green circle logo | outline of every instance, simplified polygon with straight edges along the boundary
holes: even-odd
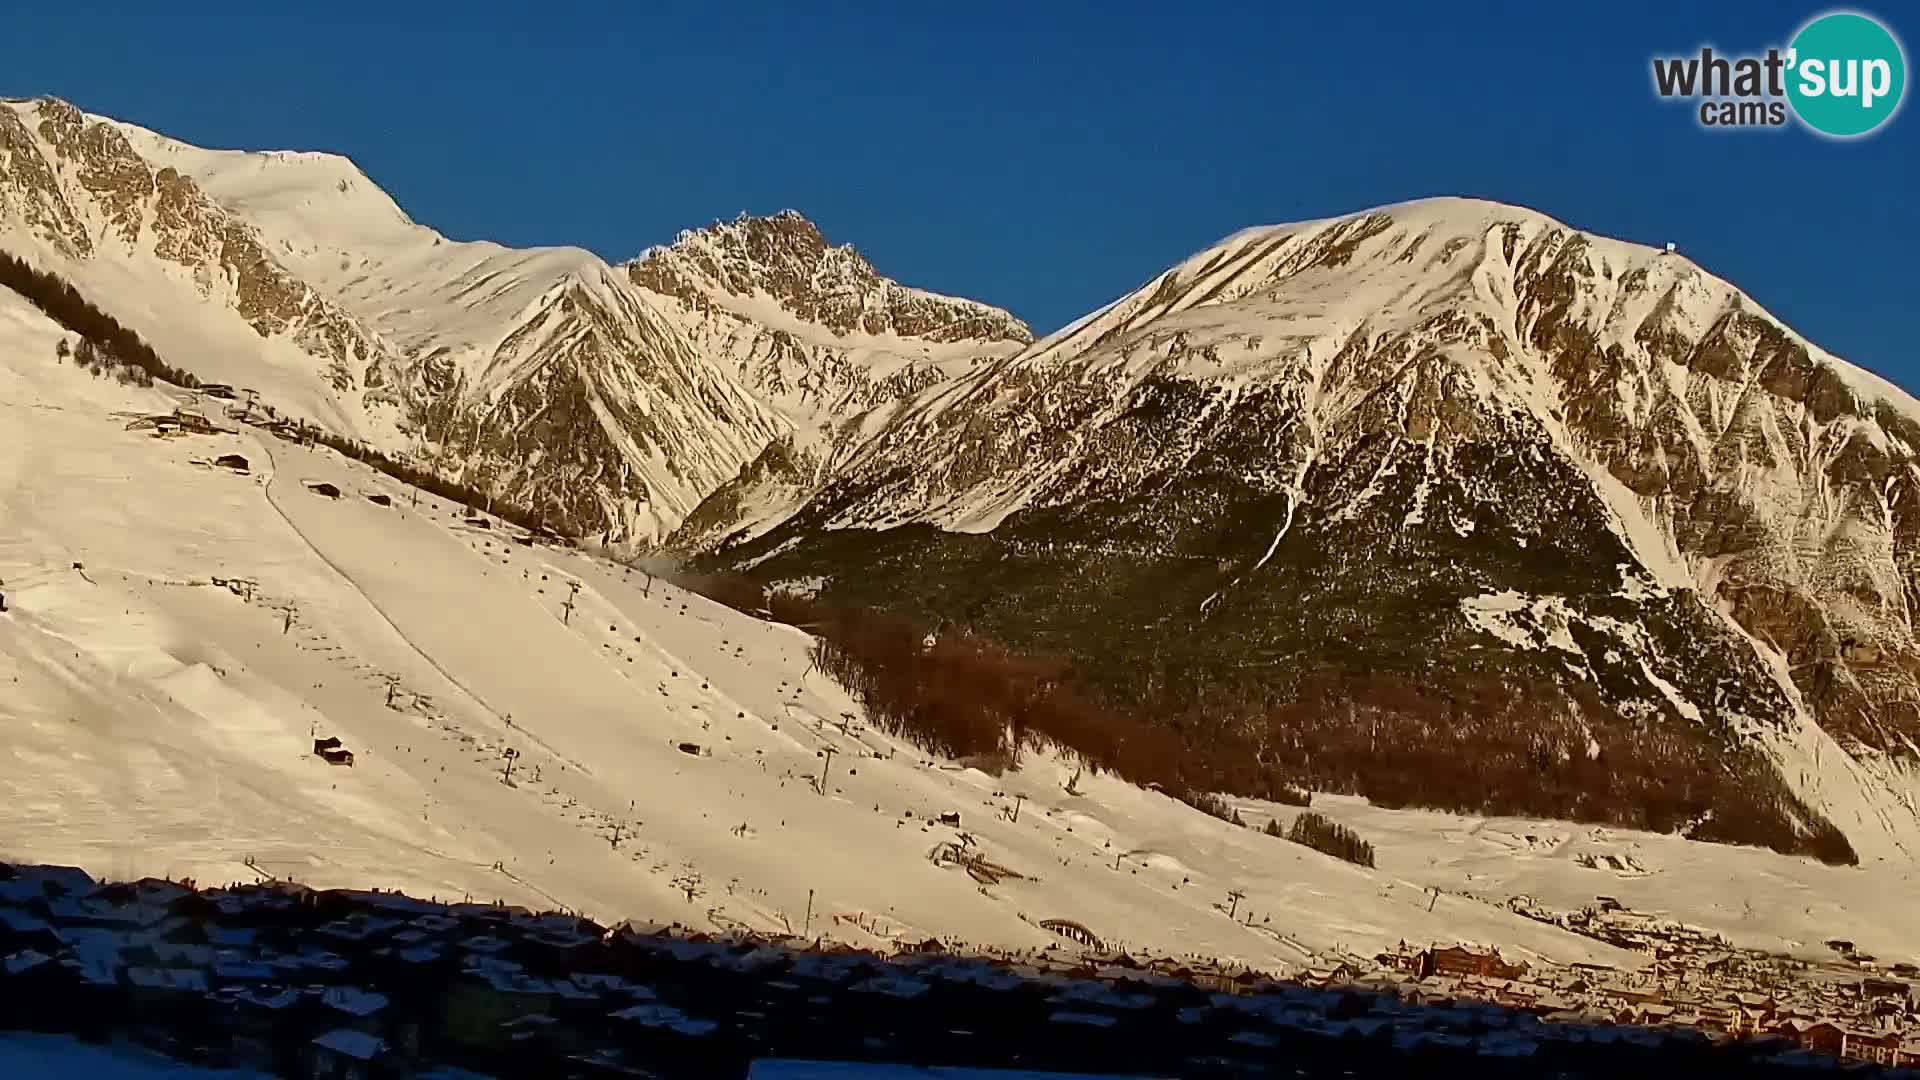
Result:
[[[1899,42],[1887,28],[1871,17],[1849,12],[1835,12],[1818,17],[1802,28],[1790,43],[1787,95],[1797,116],[1814,131],[1836,138],[1850,138],[1874,131],[1893,116],[1902,100],[1905,82],[1905,56]]]

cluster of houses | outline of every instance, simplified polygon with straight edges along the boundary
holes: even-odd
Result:
[[[1739,1039],[1670,1024],[1622,1027],[1613,1016],[1554,1021],[1540,1008],[1476,999],[1469,981],[1523,982],[1531,973],[1489,954],[1430,948],[1390,986],[1353,971],[1325,971],[1324,984],[1061,946],[1018,958],[957,951],[934,940],[885,956],[833,944],[623,924],[610,930],[565,912],[537,913],[497,904],[440,903],[377,891],[315,890],[279,881],[207,889],[155,879],[103,884],[77,868],[0,865],[0,1025],[147,1044],[183,1060],[327,1080],[396,1079],[450,1066],[494,1077],[745,1077],[755,1059],[796,1058],[1199,1077],[1362,1074],[1597,1075],[1640,1069],[1766,1075],[1796,1071],[1814,1056],[1785,1039]]]
[[[1705,1032],[1713,1036],[1780,1039],[1822,1056],[1920,1070],[1920,969],[1901,963],[1884,968],[1832,942],[1846,960],[1825,966],[1754,950],[1736,949],[1720,937],[1629,909],[1603,896],[1597,906],[1566,915],[1550,915],[1522,898],[1513,905],[1517,911],[1647,955],[1651,961],[1639,972],[1591,964],[1526,966],[1457,946],[1420,948],[1404,945],[1365,962],[1353,958],[1309,968],[1304,977],[1313,984],[1369,987],[1421,1004],[1446,1004],[1469,998],[1526,1010],[1554,1023],[1604,1023]]]
[[[168,413],[146,414],[119,413],[115,416],[126,420],[124,427],[128,430],[144,430],[153,432],[154,436],[163,438],[193,435],[207,435],[234,434],[231,430],[217,426],[199,412],[184,408],[177,408]]]

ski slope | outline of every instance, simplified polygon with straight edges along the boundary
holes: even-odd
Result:
[[[119,386],[52,361],[60,331],[8,293],[0,293],[0,572],[10,611],[0,617],[0,858],[79,864],[112,877],[161,874],[221,883],[269,873],[323,886],[375,886],[578,910],[607,923],[627,918],[823,935],[877,948],[931,936],[1018,949],[1062,943],[1037,922],[1073,919],[1114,945],[1163,954],[1201,954],[1283,971],[1336,947],[1367,953],[1402,940],[1486,942],[1523,956],[1635,966],[1638,958],[1462,895],[1428,896],[1419,840],[1383,848],[1380,871],[1357,868],[1102,776],[1066,792],[1070,763],[1038,754],[1001,778],[934,760],[865,726],[858,705],[808,665],[808,638],[579,552],[520,546],[501,523],[475,528],[464,512],[326,451],[297,448],[227,420],[236,434],[167,440],[127,429],[116,412],[173,408],[168,393]],[[962,833],[932,820],[956,812],[977,853],[1024,876],[989,887],[929,854]],[[351,769],[313,757],[311,739],[332,735],[358,756]],[[1909,922],[1857,930],[1861,942],[1914,936]],[[204,464],[230,452],[250,460],[248,476]],[[307,489],[321,480],[340,488],[338,500]],[[1795,860],[1735,853],[1798,870]]]

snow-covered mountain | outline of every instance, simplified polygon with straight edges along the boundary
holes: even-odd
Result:
[[[0,103],[0,246],[64,276],[165,353],[202,378],[250,385],[289,409],[351,435],[368,437],[393,424],[401,353],[371,328],[280,263],[266,238],[213,201],[193,178],[172,165],[151,163],[137,152],[128,131],[58,100]]]
[[[417,224],[348,159],[327,154],[206,150],[46,99],[0,103],[0,246],[64,277],[175,363],[598,539],[692,552],[775,579],[805,579],[833,598],[973,627],[1020,647],[1070,656],[1099,692],[1163,718],[1191,742],[1244,739],[1259,769],[1388,804],[1555,816],[1835,855],[1841,833],[1866,862],[1920,855],[1920,655],[1912,619],[1920,409],[1904,392],[1817,349],[1684,256],[1588,235],[1528,209],[1444,198],[1234,235],[1043,341],[1005,311],[900,285],[792,211],[700,228],[617,266],[583,250],[456,242]],[[63,565],[56,551],[95,543],[76,525],[32,538],[13,565]],[[361,591],[401,561],[340,573]],[[501,699],[537,700],[535,678]],[[583,709],[613,718],[617,693]],[[433,588],[477,589],[462,571]],[[177,559],[203,543],[179,532]]]
[[[221,205],[268,237],[277,256],[316,288],[382,331],[405,355],[417,434],[433,457],[513,503],[557,511],[561,524],[618,540],[657,537],[785,429],[779,418],[724,370],[706,361],[661,311],[627,285],[624,274],[589,252],[573,248],[512,249],[488,242],[455,242],[416,224],[347,160],[332,155],[205,151],[151,135],[137,143],[149,159],[176,161]]]
[[[839,418],[894,399],[1031,337],[1023,325],[999,310],[903,287],[882,277],[850,247],[829,247],[810,223],[792,213],[696,231],[624,268],[572,247],[517,250],[486,242],[456,242],[416,223],[348,159],[324,153],[205,150],[50,99],[0,105],[0,243],[61,274],[196,375],[256,389],[273,404],[452,474],[506,502],[532,508],[560,527],[617,541],[654,541],[775,442],[813,460]]]
[[[1418,777],[1457,772],[1469,744],[1486,789],[1437,799],[1607,817],[1621,804],[1662,810],[1646,822],[1724,834],[1737,816],[1810,841],[1823,814],[1873,853],[1920,853],[1913,764],[1920,753],[1920,657],[1913,617],[1920,408],[1906,393],[1817,349],[1684,256],[1585,234],[1533,211],[1466,199],[1433,199],[1330,220],[1248,230],[1200,253],[1084,321],[901,404],[817,484],[798,513],[725,557],[776,577],[825,579],[830,595],[919,611],[1080,658],[1121,700],[1208,701],[1224,689],[1273,703],[1254,735],[1278,762],[1318,786],[1426,802]],[[1655,777],[1692,773],[1701,783],[1672,793]]]

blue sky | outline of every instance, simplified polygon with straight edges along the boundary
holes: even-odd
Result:
[[[1719,134],[1698,129],[1687,106],[1654,100],[1648,59],[1709,45],[1741,51],[1780,44],[1824,5],[1752,3],[1456,4],[958,3],[720,3],[362,4],[11,5],[0,38],[0,96],[52,95],[204,145],[346,152],[417,219],[457,238],[585,246],[615,260],[714,219],[795,207],[903,282],[998,303],[1047,331],[1128,290],[1176,260],[1243,226],[1333,214],[1425,195],[1465,193],[1535,206],[1583,229],[1654,244],[1671,240],[1825,347],[1920,388],[1912,323],[1920,230],[1920,116],[1911,105],[1874,138],[1837,144],[1797,130]],[[1886,2],[1879,9],[1915,53],[1920,15]]]

